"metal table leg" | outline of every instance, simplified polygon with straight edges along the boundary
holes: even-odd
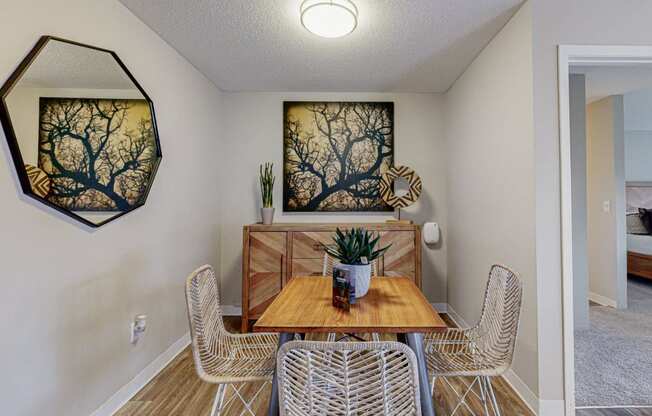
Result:
[[[421,406],[421,411],[424,416],[435,416],[435,412],[431,396],[431,392],[424,351],[423,346],[423,335],[419,333],[408,333],[406,337],[408,346],[412,349],[416,356],[418,368],[419,385]]]
[[[276,370],[275,370],[272,382],[272,387],[268,413],[269,416],[279,416],[279,408],[278,385],[278,380]],[[280,348],[284,344],[294,339],[294,333],[280,333],[278,343]]]

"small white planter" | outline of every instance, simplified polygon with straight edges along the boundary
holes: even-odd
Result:
[[[264,225],[271,225],[273,222],[274,213],[275,209],[273,208],[261,208],[261,212],[262,220]]]
[[[371,276],[371,264],[363,265],[354,265],[340,264],[336,267],[350,270],[355,280],[355,297],[360,298],[366,295],[369,289]]]

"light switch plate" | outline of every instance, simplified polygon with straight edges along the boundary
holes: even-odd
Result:
[[[609,200],[605,200],[607,201],[603,201],[603,212],[608,213],[610,212],[611,204]]]

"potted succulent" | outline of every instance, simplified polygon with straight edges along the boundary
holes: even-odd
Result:
[[[326,247],[327,253],[341,263],[335,267],[349,270],[355,280],[355,297],[358,298],[365,296],[369,288],[372,270],[371,267],[372,262],[386,252],[392,246],[390,245],[379,249],[375,249],[380,237],[362,228],[355,228],[342,232],[338,227],[333,238],[335,245]]]
[[[273,188],[275,180],[275,177],[272,172],[273,164],[271,163],[265,163],[264,165],[260,165],[259,172],[260,170],[260,178],[259,176],[262,198],[262,205],[261,212],[263,224],[268,225],[272,224],[274,215],[273,200]]]

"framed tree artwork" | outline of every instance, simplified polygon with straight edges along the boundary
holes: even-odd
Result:
[[[148,101],[140,99],[112,99],[60,98],[40,97],[38,165],[50,177],[52,190],[46,198],[59,206],[72,211],[97,211],[108,212],[128,210],[141,204],[148,187],[157,159],[153,125]]]
[[[380,181],[383,173],[394,164],[394,106],[392,102],[284,102],[284,163],[283,172],[284,212],[320,212],[385,211],[394,210],[380,197]]]

